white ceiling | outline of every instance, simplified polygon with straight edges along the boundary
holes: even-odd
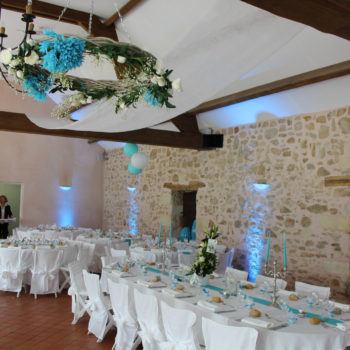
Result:
[[[131,109],[118,116],[114,114],[114,107],[107,102],[82,110],[78,116],[81,121],[73,124],[31,114],[30,118],[39,125],[50,128],[66,128],[78,130],[123,131],[147,127],[165,122],[175,116],[207,100],[239,91],[304,72],[347,60],[350,56],[350,42],[332,35],[319,32],[309,27],[276,16],[236,0],[147,0],[124,18],[124,26],[118,29],[119,38],[126,40],[130,37],[133,43],[154,53],[168,66],[174,69],[174,77],[180,76],[183,81],[184,91],[175,95],[176,110],[159,110],[141,106],[137,110]],[[198,118],[200,127],[222,128],[256,121],[256,116],[262,114],[283,117],[295,114],[321,111],[350,103],[350,98],[347,93],[350,87],[350,79],[345,77],[269,96],[202,114]],[[15,46],[21,35],[19,29],[24,28],[18,13],[4,11],[3,15],[9,36],[8,42]],[[102,79],[109,79],[114,75],[112,67],[104,65],[96,67],[90,61],[74,74]],[[37,18],[36,27],[56,27],[59,32],[86,35],[80,27]],[[94,6],[96,14],[102,17],[109,17],[115,10],[115,2],[121,8],[126,1],[95,0]],[[70,7],[89,12],[90,1],[71,0]],[[64,6],[65,0],[47,1]],[[174,127],[170,122],[160,127],[168,129]]]

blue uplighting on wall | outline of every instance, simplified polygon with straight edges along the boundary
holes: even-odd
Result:
[[[71,188],[71,186],[60,186],[60,189],[64,191],[69,191]]]
[[[264,250],[266,221],[269,210],[268,203],[266,196],[270,188],[270,185],[263,183],[253,183],[250,188],[250,192],[246,201],[245,208],[244,208],[247,213],[248,228],[246,234],[245,243],[247,254],[247,269],[249,274],[248,277],[249,281],[255,282],[257,276],[260,272],[261,268],[261,263],[262,253]]]
[[[137,201],[137,188],[135,187],[127,187],[128,191],[128,198],[129,206],[128,221],[129,233],[133,235],[137,235],[138,233],[138,223],[139,207]]]
[[[255,183],[252,185],[254,189],[255,190],[259,192],[263,192],[269,190],[271,185],[266,183]]]
[[[72,187],[64,186],[59,186],[60,190],[58,194],[58,201],[57,224],[62,227],[67,226],[73,226],[74,224],[74,209],[73,205],[74,201],[74,191],[70,191]]]

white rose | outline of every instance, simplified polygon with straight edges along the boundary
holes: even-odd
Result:
[[[38,63],[39,59],[39,55],[33,50],[32,50],[30,55],[25,57],[24,60],[26,64],[31,65],[36,65],[34,64]]]
[[[26,43],[32,47],[35,46],[36,42],[32,39],[29,39],[25,42],[28,42]]]
[[[180,91],[178,92],[182,91],[182,88],[181,79],[178,78],[176,79],[172,82],[172,89],[175,91]]]
[[[126,58],[123,56],[118,56],[117,58],[117,62],[122,64],[126,62]]]
[[[16,58],[17,59],[14,59],[9,63],[10,67],[16,67],[19,63],[20,65],[20,59]]]
[[[153,76],[151,79],[151,81],[153,84],[157,84],[158,83],[157,78],[157,76]]]
[[[24,75],[22,70],[17,70],[16,73],[17,78],[22,79],[23,79]]]
[[[10,67],[8,70],[8,73],[13,76],[16,76],[16,70],[14,68]]]
[[[12,58],[12,54],[11,49],[5,49],[0,52],[0,62],[5,65],[7,65],[11,62]]]
[[[164,78],[165,77],[157,77],[157,80],[158,86],[162,87],[165,86],[166,82]]]
[[[126,108],[126,106],[124,102],[120,102],[119,104],[119,108],[122,110]]]
[[[165,71],[165,68],[162,62],[158,60],[157,61],[155,65],[156,73],[159,75],[163,75]]]
[[[200,256],[198,260],[201,264],[202,263],[206,260],[205,259],[202,255],[201,258]]]

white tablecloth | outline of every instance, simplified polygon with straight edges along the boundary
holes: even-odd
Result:
[[[314,326],[309,324],[308,320],[301,318],[296,324],[276,330],[270,330],[261,328],[257,328],[259,335],[256,350],[341,350],[350,344],[350,333],[343,332],[331,326],[326,328],[321,325]],[[202,308],[195,303],[200,299],[204,299],[203,296],[180,299],[173,298],[161,292],[161,289],[148,289],[136,283],[137,280],[146,277],[142,276],[127,278],[121,278],[111,272],[107,272],[108,277],[117,282],[126,283],[132,288],[143,289],[144,292],[153,293],[160,300],[164,300],[170,305],[191,310],[197,314],[196,331],[201,344],[205,344],[204,343],[201,327],[201,320],[203,316],[224,324],[239,326],[248,326],[239,321],[244,317],[247,317],[249,310],[243,307],[239,307],[239,297],[234,297],[224,302],[230,304],[239,310],[219,314]],[[286,315],[283,311],[267,306],[256,304],[257,308],[270,317],[278,319],[286,319]],[[222,285],[222,281],[218,279],[215,282],[211,280],[210,284]],[[162,280],[169,284],[168,278],[162,275]],[[218,295],[217,292],[211,291],[211,295]],[[153,273],[148,273],[148,277]]]

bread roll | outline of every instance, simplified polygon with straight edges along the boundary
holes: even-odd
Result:
[[[249,316],[254,317],[261,317],[261,312],[257,309],[251,309],[249,312]]]
[[[321,322],[322,321],[318,318],[316,317],[312,317],[309,319],[309,323],[313,325],[319,325]]]
[[[213,296],[211,299],[211,302],[216,303],[221,303],[224,301],[220,298],[222,297],[217,296]]]

